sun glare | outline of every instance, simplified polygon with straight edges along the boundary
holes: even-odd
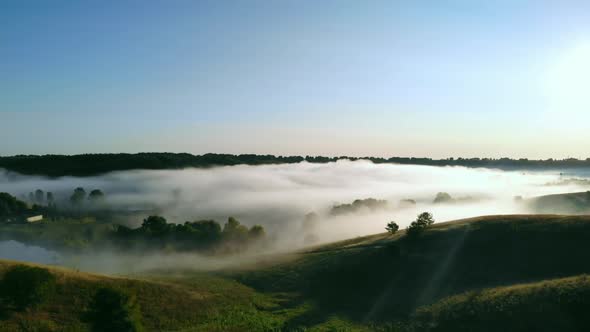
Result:
[[[590,42],[584,42],[562,53],[559,59],[550,72],[548,83],[548,96],[550,99],[552,109],[560,113],[568,113],[583,114],[590,109],[590,95],[588,89],[590,85]]]

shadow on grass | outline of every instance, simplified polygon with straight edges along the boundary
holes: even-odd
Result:
[[[288,320],[286,324],[287,330],[303,326],[313,326],[336,316],[359,323],[382,322],[407,319],[418,307],[432,303],[445,297],[469,291],[498,286],[590,273],[590,222],[575,217],[533,218],[499,218],[495,220],[430,230],[414,241],[404,237],[388,244],[311,254],[295,265],[279,267],[239,277],[241,281],[257,290],[274,292],[285,291],[300,293],[299,303],[307,302],[313,304],[310,309]]]

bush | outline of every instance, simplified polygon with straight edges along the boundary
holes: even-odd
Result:
[[[7,271],[4,276],[0,285],[1,294],[6,302],[13,305],[20,310],[41,305],[47,301],[55,292],[56,278],[48,270],[43,268],[18,265]]]
[[[138,304],[135,297],[120,290],[109,288],[100,288],[94,296],[91,306],[90,319],[93,327],[93,331],[109,331],[134,332],[143,331],[141,324],[141,316]]]

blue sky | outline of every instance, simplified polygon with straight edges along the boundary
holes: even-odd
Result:
[[[588,157],[584,143],[589,141],[590,102],[583,87],[590,83],[590,4],[582,1],[155,1],[6,1],[0,3],[0,154],[165,151],[198,153],[213,152],[248,153],[449,157],[453,156],[518,157],[541,158]]]

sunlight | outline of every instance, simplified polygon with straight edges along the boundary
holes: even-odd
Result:
[[[590,96],[587,89],[590,84],[590,42],[582,42],[562,53],[555,65],[551,69],[549,73],[548,86],[548,95],[550,99],[551,107],[553,110],[560,113],[582,115],[590,108]]]

